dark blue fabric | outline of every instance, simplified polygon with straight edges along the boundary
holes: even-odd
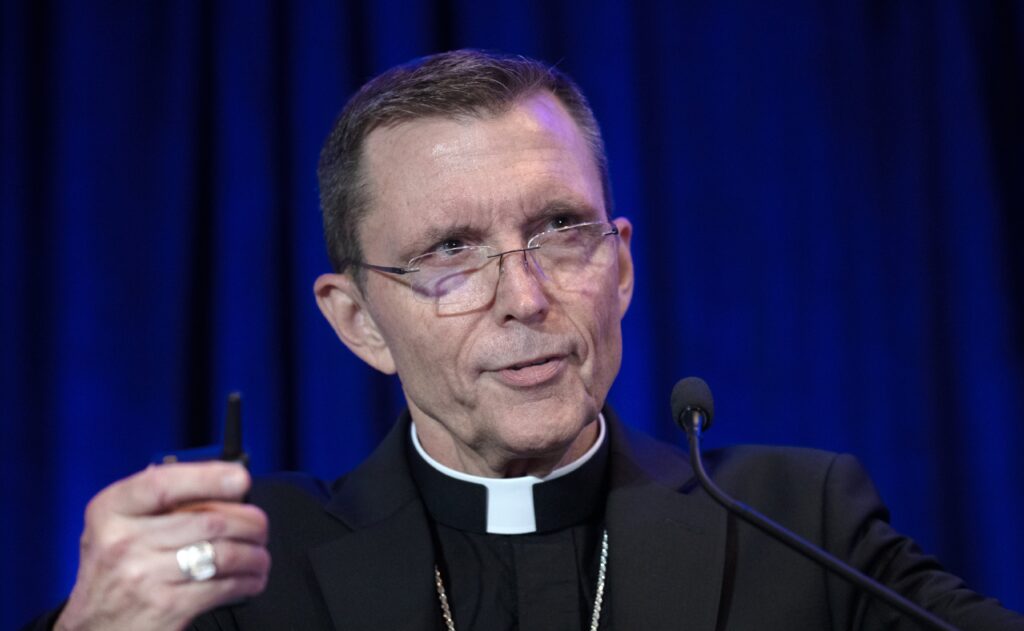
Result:
[[[1024,468],[1018,459],[1024,433],[1024,9],[1016,2],[735,2],[431,1],[90,3],[5,1],[0,18],[0,204],[0,626],[6,629],[59,600],[73,584],[83,507],[101,487],[145,465],[158,452],[216,441],[227,391],[244,391],[247,444],[256,472],[295,467],[331,477],[360,461],[391,424],[401,403],[397,384],[365,368],[336,341],[312,300],[312,280],[328,268],[321,241],[314,171],[319,146],[346,97],[371,74],[412,57],[460,46],[495,48],[546,58],[579,79],[605,129],[618,212],[634,220],[638,291],[625,322],[625,365],[610,399],[629,423],[670,440],[681,440],[668,417],[668,393],[677,377],[703,375],[715,390],[719,418],[709,443],[760,442],[797,444],[852,452],[864,461],[893,510],[894,522],[977,588],[1024,609]]]

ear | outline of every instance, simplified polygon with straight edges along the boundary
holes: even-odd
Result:
[[[372,367],[386,374],[395,374],[395,365],[387,344],[368,309],[364,297],[350,274],[323,274],[315,280],[314,291],[319,308],[342,342],[355,354]]]
[[[618,268],[619,272],[618,289],[620,308],[620,318],[624,316],[631,302],[634,284],[634,269],[630,247],[632,232],[632,226],[628,219],[619,216],[613,220],[619,231]]]

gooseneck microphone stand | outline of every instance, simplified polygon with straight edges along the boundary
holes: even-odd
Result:
[[[857,587],[867,592],[921,623],[927,628],[945,631],[960,631],[956,628],[887,587],[765,516],[754,509],[732,498],[719,488],[707,475],[701,458],[700,441],[702,432],[709,424],[710,417],[704,408],[713,409],[709,390],[702,380],[689,378],[678,383],[673,393],[673,407],[692,397],[678,396],[676,390],[698,389],[696,402],[685,403],[674,410],[677,422],[687,433],[691,463],[699,483],[712,498],[729,511],[800,554],[813,560]],[[683,384],[692,379],[701,383]],[[701,398],[707,401],[703,406]]]

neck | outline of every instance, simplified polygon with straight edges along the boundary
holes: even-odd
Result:
[[[581,457],[593,446],[599,435],[600,428],[596,420],[587,424],[568,445],[542,454],[521,455],[498,449],[475,449],[460,441],[438,422],[413,414],[413,422],[419,442],[425,452],[442,465],[460,472],[476,476],[492,478],[507,478],[529,476],[543,478],[556,469],[573,462]]]
[[[600,415],[596,423],[598,436],[592,447],[578,458],[552,471],[544,477],[528,476],[502,478],[484,477],[453,469],[439,462],[425,451],[419,439],[415,424],[410,429],[411,443],[417,453],[410,458],[411,467],[422,497],[431,514],[438,522],[466,531],[499,534],[523,534],[541,531],[547,532],[581,522],[589,517],[602,502],[600,497],[604,484],[608,449],[604,447],[605,421]]]

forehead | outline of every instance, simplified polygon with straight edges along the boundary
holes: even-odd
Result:
[[[544,92],[526,99],[499,116],[460,119],[425,118],[375,130],[368,136],[363,159],[371,207],[360,230],[365,249],[369,255],[377,229],[383,226],[397,239],[413,238],[416,232],[432,225],[452,222],[493,225],[514,224],[553,201],[585,205],[603,213],[603,199],[600,177],[590,149],[574,120],[556,98]]]

